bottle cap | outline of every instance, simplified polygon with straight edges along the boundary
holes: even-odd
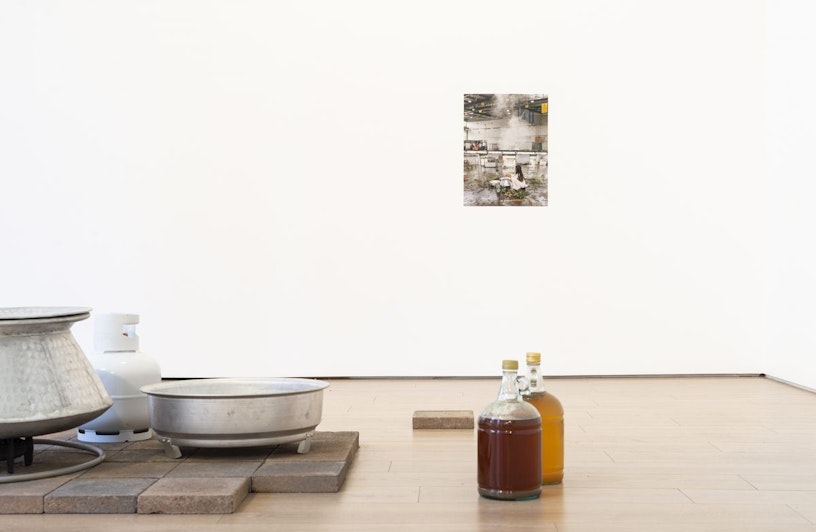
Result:
[[[541,354],[536,352],[530,352],[526,353],[526,360],[528,364],[540,364],[541,360]]]
[[[502,363],[502,369],[505,370],[518,370],[518,361],[516,360],[511,360],[507,359],[509,360],[503,360]]]

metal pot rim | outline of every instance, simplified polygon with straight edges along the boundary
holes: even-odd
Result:
[[[223,399],[232,398],[272,397],[312,393],[328,388],[329,383],[316,379],[294,378],[212,378],[210,379],[188,379],[169,381],[147,385],[140,388],[142,392],[150,396],[169,398]]]
[[[66,318],[78,321],[88,316],[81,318],[77,318],[82,315],[89,315],[92,309],[87,307],[0,307],[0,322],[10,322],[17,323],[29,321],[35,321],[40,322],[41,320],[55,318]]]

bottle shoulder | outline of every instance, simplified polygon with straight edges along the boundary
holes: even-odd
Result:
[[[524,401],[506,401],[498,400],[487,405],[480,415],[480,419],[485,418],[490,418],[504,420],[513,420],[540,419],[540,415],[537,409],[532,405]]]
[[[523,396],[524,401],[533,405],[538,409],[546,408],[548,410],[563,414],[563,407],[559,399],[549,392],[543,391],[545,392],[532,392]]]

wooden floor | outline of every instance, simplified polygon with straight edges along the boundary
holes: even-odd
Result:
[[[699,378],[592,378],[548,380],[546,387],[562,401],[566,414],[566,465],[564,485],[546,487],[539,500],[520,502],[483,500],[476,494],[475,431],[412,431],[413,410],[468,409],[477,413],[496,396],[498,379],[332,380],[324,399],[324,419],[318,430],[359,431],[361,447],[342,491],[335,494],[251,494],[236,514],[211,516],[133,515],[0,515],[0,530],[175,530],[196,531],[223,530],[349,531],[422,530],[525,530],[571,532],[678,532],[683,531],[816,532],[816,394],[760,377],[707,377]]]

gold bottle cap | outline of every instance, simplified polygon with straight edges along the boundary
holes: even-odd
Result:
[[[502,363],[502,369],[505,370],[518,370],[518,361],[516,360],[503,360]]]
[[[526,353],[526,362],[529,364],[540,364],[541,360],[541,354],[536,352],[530,352]]]

